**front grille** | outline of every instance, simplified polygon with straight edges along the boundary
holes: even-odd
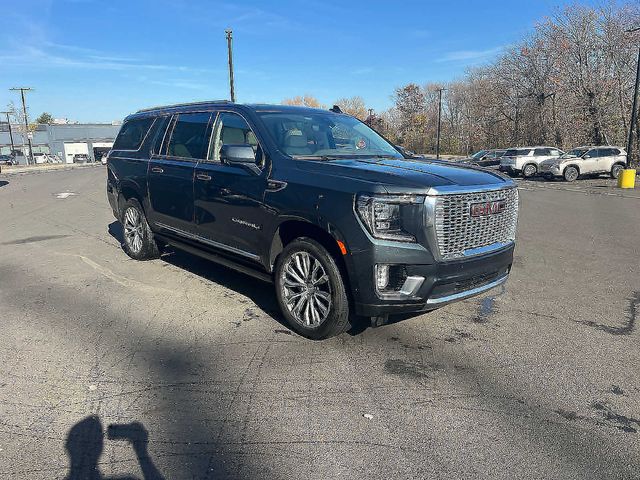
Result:
[[[441,258],[446,260],[473,255],[473,250],[493,245],[511,242],[515,240],[518,210],[518,190],[514,188],[492,191],[442,195],[437,197],[435,203],[435,230],[438,250]],[[471,216],[471,205],[497,201],[505,201],[504,208],[501,212],[479,216]]]

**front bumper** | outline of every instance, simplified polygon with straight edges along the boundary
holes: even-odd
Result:
[[[359,278],[359,291],[355,299],[356,314],[364,316],[375,316],[426,311],[435,309],[447,304],[477,295],[502,284],[507,280],[513,260],[514,243],[505,248],[482,256],[446,262],[435,262],[431,264],[404,264],[408,276],[423,277],[424,281],[412,296],[404,299],[381,299],[375,292],[372,275]],[[403,259],[400,255],[398,258],[383,260],[390,263],[403,264]],[[368,265],[380,263],[374,259],[368,259]]]

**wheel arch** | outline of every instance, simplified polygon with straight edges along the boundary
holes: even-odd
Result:
[[[124,203],[133,198],[133,199],[137,200],[144,212],[145,207],[144,202],[144,197],[141,192],[138,185],[128,182],[121,185],[118,192],[118,209],[120,213],[124,204]]]
[[[580,176],[581,172],[581,171],[579,166],[575,164],[568,164],[570,165],[566,165],[563,170],[563,177],[565,173],[567,169],[567,168],[572,167],[576,168],[577,171]]]

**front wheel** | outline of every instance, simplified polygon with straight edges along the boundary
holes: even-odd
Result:
[[[570,166],[564,170],[564,175],[563,173],[564,178],[567,182],[571,182],[575,181],[578,177],[579,173],[576,167]]]
[[[344,282],[339,268],[333,256],[319,243],[309,238],[299,238],[287,245],[277,261],[275,272],[275,283],[277,298],[282,312],[292,329],[307,338],[317,340],[339,335],[350,328],[349,315],[349,303]]]

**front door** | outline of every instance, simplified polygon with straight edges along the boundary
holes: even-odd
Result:
[[[198,163],[196,167],[194,185],[195,219],[199,235],[209,240],[212,245],[219,248],[258,262],[266,223],[272,216],[264,207],[264,198],[267,179],[267,173],[264,167],[264,154],[253,131],[247,122],[241,115],[231,112],[220,112],[214,126],[207,159]],[[227,164],[220,154],[223,145],[252,145],[256,154],[256,170],[245,167]]]
[[[148,180],[150,205],[152,211],[150,217],[153,223],[162,230],[175,234],[188,233],[192,234],[194,230],[194,211],[193,182],[195,167],[198,160],[205,158],[209,138],[211,113],[207,112],[175,114],[164,137],[164,141],[157,153],[152,156],[149,166]]]
[[[592,149],[585,154],[582,158],[580,165],[580,174],[588,174],[593,173],[598,171],[598,162],[600,154],[600,149]]]

